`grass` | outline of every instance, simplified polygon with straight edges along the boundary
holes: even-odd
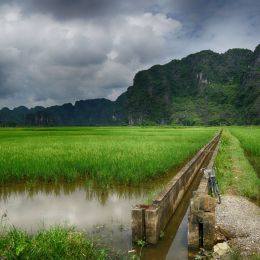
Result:
[[[259,177],[260,177],[260,127],[238,127],[234,128],[231,128],[231,130],[232,134],[236,136],[239,140],[242,148],[244,149],[249,160],[252,164],[256,171]]]
[[[236,248],[237,249],[234,249],[230,252],[228,253],[227,258],[227,259],[232,260],[242,260],[246,259],[251,260],[260,260],[260,256],[259,254],[255,254],[253,253],[252,255],[244,257],[242,253],[244,253],[241,250]]]
[[[65,128],[48,128],[0,129],[0,183],[30,181],[49,181],[72,180],[76,179],[80,177],[94,180],[100,183],[104,182],[109,183],[138,184],[144,181],[155,178],[165,173],[171,168],[176,168],[197,151],[212,138],[217,129],[215,128],[188,128],[180,129],[153,127],[77,127],[67,127]]]
[[[0,259],[28,259],[32,260],[45,259],[58,259],[67,259],[74,260],[79,259],[99,260],[116,258],[116,255],[113,256],[109,250],[98,245],[95,241],[88,239],[84,233],[78,232],[71,228],[56,226],[46,230],[41,230],[31,237],[24,231],[15,228],[3,229],[0,235]]]
[[[259,200],[260,196],[260,181],[256,174],[255,170],[248,160],[240,143],[238,139],[227,129],[225,129],[222,138],[219,152],[216,161],[217,173],[218,181],[220,186],[221,192],[226,193],[240,195],[256,200]]]

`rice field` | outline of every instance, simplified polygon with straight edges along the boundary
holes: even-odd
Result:
[[[80,178],[89,179],[103,183],[138,184],[147,180],[153,179],[165,173],[170,169],[178,167],[211,139],[218,129],[214,128],[188,128],[178,129],[157,127],[70,127],[62,128],[0,128],[0,183],[32,181],[42,181],[46,182],[63,180],[68,181]]]
[[[236,136],[240,142],[240,143],[242,147],[245,151],[248,158],[254,167],[259,177],[260,175],[260,127],[237,127],[235,128],[231,128],[231,130],[232,134]]]
[[[256,127],[230,127],[223,130],[219,152],[216,159],[217,175],[220,187],[222,193],[245,196],[256,201],[256,203],[260,203],[260,180],[257,176],[257,164],[259,168],[260,161],[259,150],[259,138],[260,128]]]

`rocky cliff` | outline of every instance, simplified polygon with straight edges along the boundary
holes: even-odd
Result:
[[[106,99],[97,99],[78,101],[73,105],[69,103],[61,106],[27,108],[19,107],[12,110],[4,107],[0,112],[0,124],[5,125],[111,125],[134,124],[174,124],[187,125],[260,124],[260,45],[258,45],[254,52],[246,49],[232,49],[222,54],[208,50],[190,55],[180,60],[174,60],[164,65],[156,65],[147,70],[137,72],[132,85],[114,102]]]

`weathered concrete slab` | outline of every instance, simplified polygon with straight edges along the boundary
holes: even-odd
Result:
[[[189,226],[188,241],[189,249],[193,251],[199,250],[202,247],[206,249],[211,249],[214,244],[215,230],[215,207],[216,203],[215,199],[208,195],[195,194],[195,195],[191,202],[189,217]]]
[[[132,239],[135,241],[141,240],[145,239],[145,213],[145,209],[139,206],[136,206],[136,207],[132,209]]]

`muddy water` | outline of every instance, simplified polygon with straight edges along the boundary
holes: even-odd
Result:
[[[6,224],[11,224],[26,230],[31,233],[43,227],[48,227],[52,225],[59,224],[74,225],[78,230],[83,230],[91,234],[97,235],[102,237],[115,247],[119,247],[125,250],[131,248],[131,234],[130,225],[131,221],[130,216],[132,206],[144,200],[147,193],[147,189],[121,188],[94,188],[86,187],[82,182],[70,184],[29,186],[19,185],[1,188],[0,197],[0,214],[7,213]]]
[[[83,182],[52,184],[23,184],[0,187],[0,217],[6,212],[7,216],[3,221],[4,224],[10,224],[28,231],[29,233],[33,233],[39,229],[48,227],[57,224],[74,225],[77,229],[85,231],[88,235],[97,237],[103,241],[106,245],[125,251],[133,248],[131,240],[131,208],[136,204],[144,203],[155,197],[158,192],[176,173],[176,171],[172,171],[164,177],[154,182],[147,183],[142,187],[103,187],[103,188],[92,186],[90,187]],[[142,253],[142,259],[185,259],[187,255],[187,209],[189,201],[190,193],[188,193],[170,222],[165,232],[165,236],[160,242],[158,246],[145,248]]]

